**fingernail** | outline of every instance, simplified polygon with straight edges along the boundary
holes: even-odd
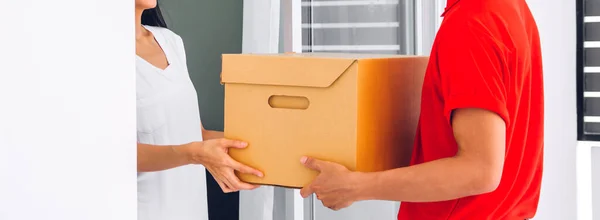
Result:
[[[305,164],[308,159],[308,157],[304,156],[303,156],[300,161],[302,164]]]
[[[241,142],[241,145],[244,147],[248,146],[248,143],[245,142]]]
[[[264,174],[263,173],[258,173],[258,177],[262,177],[260,178],[264,177]]]

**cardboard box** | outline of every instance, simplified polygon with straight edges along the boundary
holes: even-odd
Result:
[[[304,155],[341,164],[352,170],[368,172],[385,170],[408,165],[410,158],[419,114],[421,89],[428,57],[416,56],[339,54],[309,54],[249,55],[251,54],[223,55],[222,82],[225,86],[225,138],[247,141],[250,145],[246,150],[231,149],[230,154],[234,159],[265,172],[264,179],[249,175],[238,174],[241,180],[252,183],[300,188],[311,182],[318,173],[305,168],[299,161]]]

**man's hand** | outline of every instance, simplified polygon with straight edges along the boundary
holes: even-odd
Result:
[[[308,185],[301,189],[301,195],[305,198],[314,193],[316,194],[317,198],[322,201],[323,205],[333,210],[339,210],[347,207],[357,200],[356,196],[356,176],[357,174],[350,171],[344,166],[332,162],[322,161],[312,158],[304,157],[300,160],[306,167],[320,172],[320,174]]]

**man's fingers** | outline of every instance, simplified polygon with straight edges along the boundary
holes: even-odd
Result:
[[[305,156],[301,158],[301,162],[305,167],[321,172],[322,170],[322,168],[325,162],[320,160]]]
[[[322,164],[323,162],[319,160],[305,156],[301,158],[301,163],[308,168],[311,169],[321,172]],[[312,181],[311,183],[302,188],[300,192],[302,197],[306,198],[312,194],[315,193]]]
[[[221,145],[226,148],[245,148],[249,145],[246,142],[238,141],[237,140],[221,139]]]
[[[249,174],[251,174],[259,177],[263,177],[264,175],[263,173],[255,169],[243,164],[238,162],[234,160],[232,160],[232,168],[242,173]]]
[[[322,205],[332,210],[333,210],[333,208],[334,206],[327,201],[325,201],[321,200]]]
[[[300,193],[303,198],[307,198],[309,196],[314,193],[314,190],[312,186],[312,183],[304,187],[300,190]]]

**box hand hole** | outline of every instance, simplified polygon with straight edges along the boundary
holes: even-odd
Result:
[[[268,101],[269,105],[273,108],[294,109],[304,110],[308,108],[310,104],[308,98],[299,96],[291,96],[277,95],[273,95],[269,97]]]

